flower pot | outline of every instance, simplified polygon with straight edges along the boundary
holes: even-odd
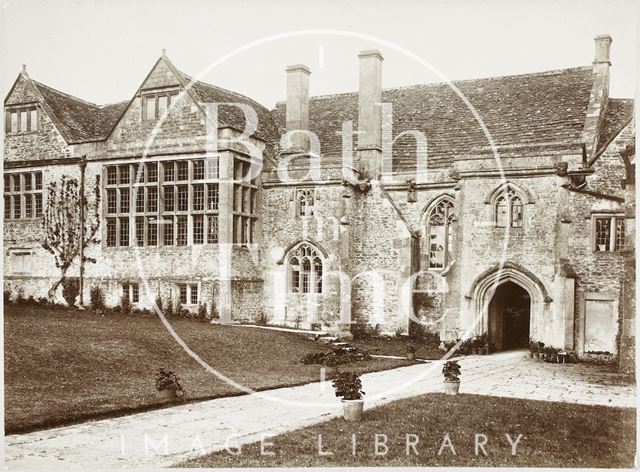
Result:
[[[460,381],[449,381],[445,380],[444,383],[444,390],[446,394],[451,395],[457,395],[459,392],[460,385]]]
[[[342,399],[341,401],[343,405],[343,418],[348,421],[360,421],[363,413],[363,409],[364,399],[354,400],[350,400]]]
[[[178,398],[176,389],[164,389],[166,390],[161,390],[158,392],[158,396],[162,399],[169,401],[173,401],[177,399]]]
[[[406,356],[406,359],[410,361],[416,360],[415,359],[416,357],[415,352],[408,352]]]

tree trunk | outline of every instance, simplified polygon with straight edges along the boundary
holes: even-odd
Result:
[[[52,287],[48,290],[48,297],[51,302],[55,301],[55,296],[57,289],[64,280],[66,277],[67,268],[65,268],[61,270],[61,276],[59,280],[54,283]]]

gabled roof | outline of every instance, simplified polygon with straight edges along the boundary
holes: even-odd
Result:
[[[533,146],[551,143],[580,143],[593,80],[591,66],[546,72],[453,82],[478,112],[498,147],[525,145]],[[420,130],[427,136],[429,167],[441,167],[450,165],[454,157],[463,157],[488,147],[489,143],[482,129],[467,106],[447,83],[439,83],[382,90],[382,101],[393,105],[393,137],[406,130]],[[357,131],[358,93],[335,94],[310,98],[309,114],[310,130],[319,135],[322,155],[337,155],[341,153],[341,138],[338,134],[344,121],[352,120]],[[415,169],[415,138],[408,136],[394,142],[393,157],[401,169]],[[283,131],[285,122],[285,103],[278,103],[272,114]]]
[[[268,109],[259,103],[241,94],[224,89],[220,87],[195,80],[183,72],[179,72],[184,80],[187,84],[191,83],[191,89],[203,103],[236,103],[250,106],[256,113],[258,121],[257,125],[257,129],[254,136],[267,142],[272,141],[277,132],[277,128],[272,118]],[[219,108],[218,120],[221,127],[228,126],[239,131],[245,130],[245,115],[239,107],[221,105]],[[249,126],[256,126],[256,123],[249,121]]]
[[[633,99],[608,99],[606,110],[599,132],[598,145],[598,154],[602,148],[607,146],[612,139],[622,130],[631,119],[633,115],[633,109],[634,103]]]
[[[64,93],[33,80],[32,82],[40,93],[48,106],[49,110],[54,116],[50,117],[58,129],[63,135],[68,144],[105,140],[113,126],[118,120],[126,108],[128,102],[122,102],[114,104],[99,106]]]

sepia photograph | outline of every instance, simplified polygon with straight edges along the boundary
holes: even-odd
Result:
[[[1,11],[0,86],[3,95],[2,174],[4,182],[2,344],[4,470],[64,470],[302,468],[462,468],[633,469],[637,467],[635,133],[640,7],[635,0],[422,1],[296,0],[4,0]]]

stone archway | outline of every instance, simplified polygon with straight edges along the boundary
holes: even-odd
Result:
[[[523,348],[527,347],[530,336],[531,326],[531,298],[528,292],[518,284],[511,281],[506,281],[499,285],[494,292],[488,307],[488,339],[490,352]]]
[[[532,273],[519,265],[511,263],[506,263],[502,265],[497,265],[481,274],[472,285],[471,292],[466,297],[472,301],[475,319],[477,320],[476,329],[477,334],[486,333],[491,336],[489,330],[491,325],[490,321],[490,308],[496,309],[496,306],[490,306],[495,294],[501,297],[505,295],[499,292],[501,286],[510,281],[513,285],[506,285],[502,290],[519,290],[512,287],[514,285],[525,291],[529,298],[529,327],[528,338],[539,339],[544,325],[543,314],[546,306],[551,300],[545,287],[539,279]],[[504,350],[504,342],[501,346],[494,346],[494,350]],[[495,303],[500,303],[497,297]],[[494,333],[494,337],[498,334]]]

